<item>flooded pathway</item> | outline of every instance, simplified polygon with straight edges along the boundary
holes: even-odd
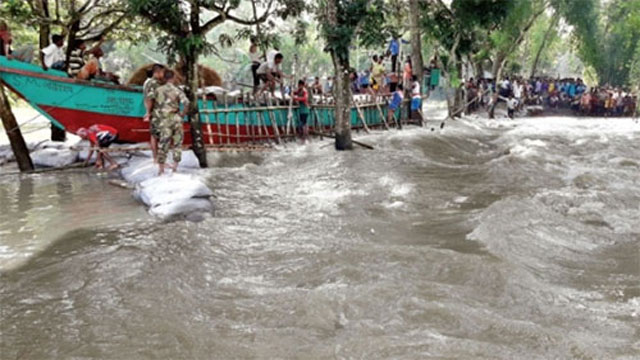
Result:
[[[415,128],[358,137],[376,146],[376,151],[337,152],[319,142],[274,153],[218,157],[206,180],[215,197],[216,212],[199,223],[157,221],[148,216],[127,190],[117,189],[88,172],[36,177],[0,177],[0,282],[0,348],[3,359],[169,359],[297,358],[301,359],[538,358],[638,358],[640,349],[640,126],[629,119],[536,118],[507,121],[468,120],[449,123],[442,132]]]

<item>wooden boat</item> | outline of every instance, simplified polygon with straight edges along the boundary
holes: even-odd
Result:
[[[0,81],[55,125],[72,133],[83,127],[88,127],[94,124],[103,124],[111,126],[119,130],[119,141],[132,143],[145,142],[149,140],[148,124],[142,120],[145,112],[141,86],[126,86],[94,81],[86,81],[69,78],[66,73],[54,70],[44,70],[38,66],[13,60],[0,56]],[[224,144],[263,141],[283,136],[295,127],[298,119],[296,106],[292,107],[293,116],[289,122],[289,106],[252,106],[243,102],[242,98],[227,104],[211,99],[199,100],[200,116],[205,144]],[[386,106],[370,103],[361,105],[351,110],[351,123],[354,128],[382,126],[386,112]],[[309,120],[311,127],[320,130],[332,129],[334,122],[334,111],[331,105],[313,106]],[[189,125],[185,120],[185,143],[191,143]]]

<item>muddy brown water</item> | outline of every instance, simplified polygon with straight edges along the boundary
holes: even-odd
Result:
[[[130,191],[109,186],[104,178],[88,172],[24,177],[0,176],[0,265],[2,269],[0,293],[0,354],[2,359],[408,359],[440,358],[559,359],[639,359],[640,353],[640,126],[627,119],[540,118],[505,121],[472,120],[449,124],[443,132],[419,129],[360,136],[377,150],[336,153],[318,143],[306,146],[289,146],[278,153],[226,156],[215,158],[216,166],[205,173],[215,197],[216,211],[200,223],[155,221],[132,199]]]

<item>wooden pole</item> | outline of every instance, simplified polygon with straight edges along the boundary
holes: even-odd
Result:
[[[26,144],[14,115],[11,109],[8,98],[4,90],[4,85],[0,84],[0,115],[5,131],[10,142],[11,147],[21,172],[33,171],[34,167]]]
[[[363,113],[357,101],[354,98],[353,103],[356,108],[357,113],[362,122],[365,132],[369,133],[370,132]]]
[[[270,111],[268,111],[269,118],[272,124],[272,129],[273,127],[274,134],[276,137],[276,143],[279,144],[281,143],[280,132],[278,128],[277,121],[277,117],[275,116],[270,116],[272,115]],[[269,105],[271,105],[271,99],[269,99]]]
[[[240,128],[239,121],[239,113],[236,113],[235,116],[235,123],[236,135],[235,133],[236,139],[236,143],[239,143],[239,134],[240,136],[239,129]],[[244,106],[244,92],[241,92],[241,95],[240,99],[242,99],[242,106]],[[236,100],[236,105],[237,103],[237,98]],[[243,113],[243,115],[247,115],[245,114]]]
[[[269,138],[269,134],[268,129],[266,123],[266,121],[261,121],[261,122],[264,130],[265,136],[268,140]],[[267,110],[267,114],[270,115],[269,110]]]
[[[288,117],[287,121],[285,135],[289,135],[293,120],[293,114],[292,110],[293,104],[293,93],[297,75],[296,73],[297,67],[298,58],[297,54],[294,54],[293,73],[293,79],[290,86],[290,97],[288,109]]]
[[[225,128],[226,138],[226,143],[229,144],[230,142],[230,134],[228,118],[227,113],[229,112],[225,112],[224,115]],[[225,110],[229,110],[228,106],[228,102],[227,93],[225,92],[223,97],[224,101]]]

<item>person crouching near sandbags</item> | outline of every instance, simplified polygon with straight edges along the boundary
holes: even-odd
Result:
[[[119,165],[104,149],[108,148],[110,145],[118,139],[118,132],[115,128],[105,125],[99,124],[95,124],[88,128],[79,128],[76,133],[81,139],[90,141],[90,149],[85,162],[85,166],[87,166],[95,150],[97,153],[97,159],[95,165],[96,169],[103,169],[104,165],[104,158],[111,164],[107,170],[113,170],[119,167]]]
[[[184,136],[183,129],[183,119],[186,115],[187,110],[189,106],[189,101],[185,94],[176,86],[177,80],[172,70],[166,70],[164,76],[166,82],[163,86],[158,87],[154,106],[158,106],[158,112],[160,116],[159,122],[159,139],[157,160],[159,167],[159,175],[164,174],[165,164],[169,150],[173,149],[173,163],[170,168],[175,172],[181,159],[181,150]],[[183,107],[182,113],[180,113],[180,107],[181,103]]]

